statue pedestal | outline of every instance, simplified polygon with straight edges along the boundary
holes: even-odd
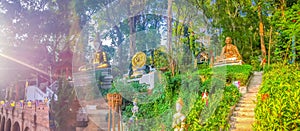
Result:
[[[136,78],[127,80],[128,83],[135,81],[137,81],[141,84],[144,84],[142,83],[149,85],[150,85],[148,89],[150,89],[150,90],[154,88],[155,80],[156,78],[157,80],[158,76],[157,71],[153,71],[147,74],[142,75],[140,78]]]
[[[134,73],[129,77],[133,79],[136,78],[141,78],[143,75],[144,73],[145,75],[145,71],[143,70],[135,70]]]
[[[214,63],[214,67],[224,66],[229,65],[242,65],[242,60],[236,60],[236,58],[228,58],[230,59],[219,60],[218,62]]]

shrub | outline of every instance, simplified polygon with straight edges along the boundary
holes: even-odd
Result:
[[[300,69],[299,65],[288,65],[276,64],[267,68],[264,73],[262,86],[257,97],[257,105],[255,109],[255,115],[256,121],[254,125],[254,130],[295,130],[299,129],[300,123],[300,105],[299,107],[300,101],[300,96],[299,98],[300,92]]]
[[[241,86],[242,86],[246,85],[248,80],[251,75],[252,67],[251,65],[235,65],[231,66],[227,66],[217,67],[213,69],[215,73],[222,75],[222,73],[226,75],[226,78],[228,83],[232,83],[234,81],[240,81]]]
[[[219,90],[213,95],[209,98],[209,103],[207,107],[205,106],[205,102],[202,101],[201,96],[198,98],[193,108],[190,112],[187,118],[187,122],[189,126],[189,130],[214,130],[225,129],[229,129],[229,125],[227,119],[230,109],[233,105],[237,103],[241,95],[238,90],[234,85],[229,85],[231,86],[226,86],[223,91]],[[212,111],[210,110],[214,111],[212,115],[207,117],[205,121],[201,121],[201,118],[205,116],[201,116],[201,112]],[[219,96],[221,96],[221,101],[213,101]],[[216,105],[217,103],[217,108],[216,106],[215,111],[212,106]]]

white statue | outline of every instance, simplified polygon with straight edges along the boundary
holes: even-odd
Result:
[[[183,100],[180,98],[179,98],[176,103],[176,112],[173,116],[173,121],[172,128],[174,128],[174,131],[184,131],[185,125],[185,119],[186,119],[185,115],[181,113],[181,112],[183,105]]]

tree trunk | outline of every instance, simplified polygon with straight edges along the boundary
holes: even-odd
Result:
[[[95,42],[95,46],[94,44],[96,51],[101,50],[102,52],[102,42],[100,37],[100,33],[98,31],[96,34]],[[98,47],[98,48],[97,49],[97,47]]]
[[[167,23],[168,27],[167,38],[168,36],[167,41],[167,43],[169,55],[169,61],[170,65],[169,65],[172,72],[172,75],[176,74],[175,73],[175,67],[174,62],[172,56],[173,55],[172,48],[172,4],[173,0],[168,0],[168,19]]]
[[[128,15],[130,16],[129,20],[129,24],[128,22],[130,31],[129,37],[130,45],[130,57],[131,57],[135,54],[136,46],[136,41],[135,26],[135,17],[133,16]],[[130,13],[130,9],[129,7],[129,11]]]
[[[266,56],[266,50],[264,40],[264,26],[262,16],[261,6],[259,3],[258,8],[259,23],[259,29],[260,39],[261,47],[262,55],[262,59],[264,60]]]
[[[270,28],[270,35],[269,42],[268,55],[268,67],[270,64],[270,57],[271,49],[272,39],[271,35],[272,37],[272,25]]]
[[[284,11],[285,9],[285,0],[280,0],[281,5],[280,3],[281,12],[281,16],[284,17],[285,15]]]
[[[117,39],[118,50],[117,48],[118,52],[117,51],[118,55],[118,68],[120,69],[118,73],[116,74],[121,75],[122,75],[122,73],[124,69],[125,68],[121,68],[123,67],[125,62],[123,61],[127,59],[124,59],[124,55],[122,47],[123,47],[122,42],[122,34],[118,26],[114,26],[114,28],[116,31],[117,36],[118,40]]]
[[[167,35],[168,38],[167,39],[168,50],[170,54],[172,51],[172,0],[168,0],[168,18],[167,25],[168,27],[167,32],[168,30]]]

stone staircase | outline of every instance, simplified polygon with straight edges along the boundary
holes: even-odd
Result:
[[[230,123],[231,127],[230,130],[235,131],[252,131],[252,124],[254,123],[255,119],[254,109],[256,105],[256,96],[259,90],[259,88],[262,82],[262,72],[254,72],[253,75],[252,79],[251,79],[249,84],[247,88],[247,92],[244,93],[239,102],[236,106],[234,111],[230,119]]]

